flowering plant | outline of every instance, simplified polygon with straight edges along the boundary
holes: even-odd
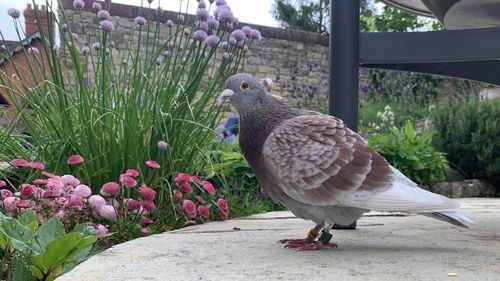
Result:
[[[109,231],[115,233],[112,237],[112,243],[125,241],[140,236],[148,235],[151,231],[148,227],[155,222],[151,219],[151,214],[155,209],[156,190],[139,181],[141,175],[137,170],[129,169],[122,173],[117,181],[108,182],[102,185],[98,194],[93,194],[90,187],[81,183],[78,179],[71,175],[59,176],[43,170],[43,163],[29,162],[23,159],[15,159],[10,162],[20,169],[33,169],[40,177],[33,180],[29,183],[23,183],[16,193],[7,188],[8,182],[0,179],[0,210],[8,217],[18,218],[31,209],[35,214],[38,224],[42,224],[52,217],[58,217],[66,230],[72,229],[78,224],[83,223],[93,228],[96,234],[103,235]],[[73,160],[78,159],[78,166],[84,158],[78,155],[68,157],[68,163],[74,163]]]
[[[176,176],[175,181],[177,188],[172,191],[173,197],[173,202],[176,212],[184,217],[184,226],[189,226],[197,224],[197,222],[204,222],[218,216],[220,219],[225,220],[229,218],[229,208],[225,199],[219,197],[216,201],[216,191],[212,183],[206,180],[201,180],[195,176],[191,176],[185,173],[182,173]]]

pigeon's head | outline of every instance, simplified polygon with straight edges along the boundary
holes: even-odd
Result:
[[[225,90],[220,94],[219,99],[219,104],[221,105],[228,102],[232,105],[239,111],[253,106],[265,101],[269,99],[270,96],[267,92],[264,87],[257,79],[250,75],[242,73],[231,76],[226,82],[225,86]]]

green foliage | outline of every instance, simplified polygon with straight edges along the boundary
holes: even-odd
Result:
[[[261,190],[254,173],[247,162],[239,151],[238,147],[238,143],[234,144],[224,141],[217,147],[219,148],[211,153],[213,164],[205,169],[207,174],[211,174],[212,180],[219,186],[223,186],[222,194],[231,208],[231,217],[239,217],[257,213],[279,210],[283,209],[281,206],[275,203],[267,196]]]
[[[24,102],[14,102],[13,106],[19,113],[18,117],[25,128],[26,135],[19,134],[11,127],[0,130],[0,141],[2,145],[1,160],[7,162],[16,157],[45,163],[47,170],[59,174],[72,174],[90,185],[94,192],[104,183],[114,180],[126,169],[133,168],[141,171],[141,180],[157,186],[163,179],[181,171],[196,173],[203,165],[200,151],[212,150],[213,129],[219,120],[216,98],[225,80],[239,70],[245,54],[242,48],[231,46],[228,51],[229,58],[216,63],[216,57],[221,58],[222,53],[192,38],[196,23],[185,21],[166,31],[167,36],[159,36],[160,26],[165,26],[159,21],[150,21],[143,27],[136,25],[120,50],[112,47],[111,38],[114,33],[107,33],[96,27],[97,35],[95,39],[86,34],[81,34],[77,43],[72,36],[71,26],[83,25],[81,11],[75,11],[70,21],[61,9],[56,25],[60,30],[61,54],[50,34],[44,34],[44,47],[39,56],[34,56],[22,51],[19,55],[35,61],[29,70],[37,87],[29,87],[4,74],[0,74],[0,84],[13,101],[19,94]],[[66,158],[73,154],[82,155],[87,161],[77,168],[66,166]],[[94,39],[100,43],[101,49],[98,53],[92,50],[92,56],[80,55],[83,44],[92,45]],[[152,158],[156,159],[162,167],[159,171],[151,172],[144,162]],[[169,142],[169,152],[163,154],[156,148],[159,140]],[[213,32],[221,38],[227,38],[228,33],[222,24],[220,28]],[[48,66],[42,65],[41,55],[46,58]],[[61,26],[67,22],[69,31],[64,31]],[[46,13],[51,12],[51,6],[48,0]],[[90,65],[90,73],[86,73],[85,65]],[[15,68],[19,78],[21,69]],[[247,45],[252,44],[249,38]]]
[[[373,135],[368,140],[369,145],[386,158],[389,163],[411,179],[420,184],[429,184],[438,181],[443,180],[445,176],[445,170],[448,166],[443,153],[437,151],[433,148],[431,143],[432,139],[432,132],[425,132],[418,134],[411,123],[407,123],[402,130],[392,127],[386,135]]]
[[[323,0],[314,1],[306,0],[296,1],[284,0],[275,0],[273,13],[275,18],[281,23],[283,27],[314,32],[323,32],[327,30],[329,11],[329,0]]]
[[[467,100],[453,99],[439,104],[433,112],[433,125],[438,136],[433,141],[436,147],[447,154],[448,160],[463,172],[470,178],[486,178],[500,189],[500,101],[488,101],[480,102],[473,99]]]
[[[29,210],[18,219],[7,217],[0,213],[0,257],[2,260],[3,267],[0,272],[0,278],[10,280],[53,280],[69,269],[73,267],[87,258],[97,238],[89,227],[79,225],[71,232],[65,233],[64,227],[57,217],[53,217],[39,227],[37,221],[35,214],[32,210]]]

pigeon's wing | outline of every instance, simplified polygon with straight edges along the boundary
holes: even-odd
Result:
[[[284,121],[269,135],[264,144],[262,157],[265,167],[273,177],[274,181],[283,192],[295,200],[303,203],[315,205],[339,205],[378,210],[420,212],[429,212],[439,210],[452,210],[458,207],[457,203],[442,196],[421,189],[389,164],[383,157],[367,146],[366,142],[357,134],[346,127],[341,120],[330,116],[317,114],[299,116]]]

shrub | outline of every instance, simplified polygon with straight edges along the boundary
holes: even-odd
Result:
[[[443,153],[436,151],[431,144],[433,134],[430,132],[423,132],[418,134],[411,123],[407,123],[401,130],[394,127],[390,129],[388,134],[382,135],[377,134],[369,137],[368,144],[386,158],[389,163],[411,179],[420,184],[428,184],[438,181],[443,180],[445,176],[445,170],[448,165]]]
[[[71,232],[66,233],[63,225],[56,216],[39,225],[36,214],[31,210],[26,210],[18,219],[7,217],[0,213],[0,257],[2,261],[2,266],[0,269],[0,278],[3,280],[52,280],[71,269],[79,263],[85,260],[89,255],[92,249],[92,246],[97,240],[93,230],[87,226],[83,225],[76,225]]]
[[[480,102],[472,99],[467,101],[454,99],[438,105],[432,116],[435,129],[437,136],[433,141],[434,145],[439,149],[447,154],[448,160],[469,178],[486,178],[500,189],[500,101],[490,101]]]

